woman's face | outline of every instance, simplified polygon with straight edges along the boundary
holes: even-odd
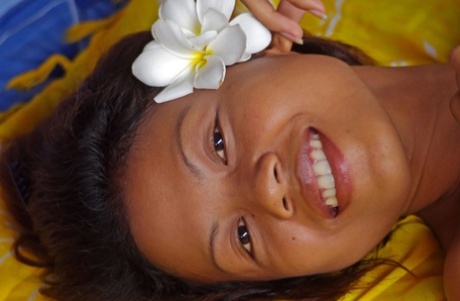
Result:
[[[206,282],[244,280],[264,280],[337,271],[358,261],[382,239],[404,210],[408,184],[408,164],[396,131],[379,102],[350,67],[334,59],[322,56],[293,55],[265,57],[229,68],[225,81],[218,91],[200,90],[181,99],[159,105],[149,113],[138,130],[138,135],[129,156],[124,184],[132,233],[140,249],[153,264],[176,276]],[[339,214],[333,207],[338,204]]]

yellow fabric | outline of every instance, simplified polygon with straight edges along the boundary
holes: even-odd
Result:
[[[7,88],[12,89],[18,89],[16,90],[25,89],[23,90],[29,89],[41,83],[47,79],[56,66],[56,65],[60,65],[65,71],[69,70],[71,63],[67,57],[62,55],[57,54],[52,56],[39,67],[38,69],[27,72],[18,77],[13,79],[8,83]]]
[[[329,18],[325,22],[307,14],[301,23],[306,30],[314,34],[346,42],[361,48],[375,59],[380,65],[406,65],[443,61],[447,61],[449,51],[460,42],[460,4],[455,0],[433,0],[429,1],[403,0],[390,2],[383,0],[324,0]],[[8,112],[0,114],[0,141],[4,141],[28,132],[49,114],[61,100],[74,91],[92,69],[101,54],[122,37],[128,34],[148,29],[157,17],[158,2],[145,0],[131,0],[123,10],[107,19],[78,26],[70,31],[68,37],[69,41],[74,41],[93,33],[90,45],[72,62],[65,62],[67,72],[64,78],[55,81],[25,105],[15,107]],[[419,220],[414,217],[410,217],[399,223],[390,242],[380,251],[380,255],[400,262],[414,273],[415,277],[401,269],[388,266],[382,266],[370,272],[362,281],[362,288],[349,293],[344,297],[344,301],[362,300],[443,300],[442,279],[442,264],[444,256],[428,228]],[[40,283],[38,277],[39,270],[18,263],[9,253],[15,233],[9,225],[9,220],[3,204],[1,204],[0,237],[0,301],[29,300],[46,300],[37,293]],[[31,86],[30,77],[37,81],[45,78],[51,65],[60,60],[52,56],[45,64],[49,64],[15,80],[14,85],[26,88]]]
[[[388,265],[383,265],[376,268],[366,274],[357,285],[359,288],[352,291],[344,297],[341,301],[351,301],[358,300],[362,301],[379,300],[385,301],[389,300],[408,301],[438,301],[445,300],[442,277],[443,269],[444,254],[432,233],[426,225],[418,218],[414,216],[410,216],[396,224],[394,232],[389,243],[378,252],[378,257],[393,260],[401,264],[406,268],[410,270],[412,274],[401,268]]]
[[[324,21],[306,14],[301,23],[307,31],[315,35],[345,42],[357,47],[374,58],[379,65],[393,66],[413,65],[438,62],[447,62],[449,54],[453,46],[460,44],[460,2],[456,0],[432,0],[428,1],[412,0],[386,1],[382,0],[323,0],[329,18]]]

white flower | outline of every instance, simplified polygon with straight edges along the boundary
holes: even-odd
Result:
[[[155,101],[160,103],[181,97],[193,92],[193,88],[206,89],[217,89],[224,80],[226,67],[249,59],[252,54],[260,51],[267,47],[271,40],[271,35],[268,29],[266,28],[249,13],[241,14],[229,22],[232,13],[235,5],[235,0],[171,0],[167,0],[160,6],[159,19],[152,25],[152,32],[154,40],[147,44],[143,51],[133,64],[132,69],[135,76],[146,85],[166,88],[155,97]]]

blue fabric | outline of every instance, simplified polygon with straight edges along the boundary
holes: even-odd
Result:
[[[62,70],[55,70],[48,81],[30,91],[22,92],[5,89],[6,84],[12,77],[37,67],[53,54],[60,53],[71,59],[86,46],[85,42],[66,44],[64,39],[67,29],[74,24],[85,21],[103,18],[110,15],[120,8],[125,2],[121,1],[105,0],[7,0],[8,7],[4,7],[0,16],[0,111],[8,109],[14,103],[27,101],[40,91],[53,79],[62,75]]]
[[[0,17],[1,17],[7,12],[14,6],[18,3],[22,1],[23,0],[2,0],[2,2],[0,6]]]

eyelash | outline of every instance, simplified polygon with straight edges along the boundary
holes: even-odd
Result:
[[[247,253],[252,257],[253,257],[252,248],[251,237],[249,232],[245,221],[243,217],[238,220],[238,226],[237,231],[238,239],[240,243]]]
[[[218,118],[216,117],[215,123],[213,131],[211,141],[212,139],[212,145],[216,154],[224,164],[227,164],[227,158],[225,148],[225,141],[220,129]]]

